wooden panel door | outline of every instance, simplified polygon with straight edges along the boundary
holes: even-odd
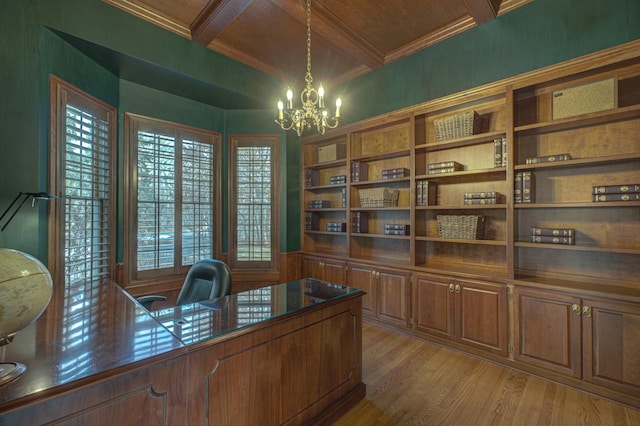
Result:
[[[454,338],[455,299],[454,286],[453,282],[449,279],[434,277],[426,275],[418,275],[414,286],[413,303],[413,308],[414,330],[450,339]]]
[[[350,264],[346,273],[347,277],[347,285],[351,287],[359,289],[366,293],[362,299],[362,306],[363,314],[373,316],[377,316],[377,307],[375,272],[371,266],[358,264]]]
[[[337,261],[330,260],[322,261],[323,280],[333,283],[337,284],[346,285],[346,263]]]
[[[584,379],[605,386],[622,391],[640,398],[640,308],[638,304],[592,299],[584,299],[582,305],[583,331],[583,347]]]
[[[520,288],[516,287],[515,292],[515,327],[514,356],[516,360],[574,377],[581,377],[581,335],[580,298],[573,295]]]
[[[410,275],[408,272],[386,269],[376,269],[376,277],[378,288],[378,318],[383,321],[396,325],[404,327],[409,327],[409,308],[410,286]]]
[[[507,293],[505,285],[463,280],[457,280],[454,289],[456,296],[456,334],[460,342],[485,350],[507,356]]]

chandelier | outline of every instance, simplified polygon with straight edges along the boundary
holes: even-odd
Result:
[[[340,115],[340,110],[342,102],[340,97],[337,98],[335,116],[331,118],[328,117],[328,112],[325,107],[325,95],[323,87],[321,83],[316,91],[312,84],[313,80],[311,73],[311,28],[310,24],[311,16],[311,0],[307,0],[307,66],[305,78],[306,84],[305,88],[301,93],[300,97],[302,104],[302,108],[293,109],[293,91],[288,87],[286,94],[286,108],[281,99],[277,102],[278,112],[278,118],[276,121],[283,130],[295,129],[299,137],[306,129],[315,126],[320,133],[324,134],[327,128],[332,129],[338,127]]]

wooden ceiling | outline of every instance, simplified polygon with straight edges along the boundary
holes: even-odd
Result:
[[[480,25],[533,0],[312,0],[311,30],[312,72],[315,81],[339,83],[366,73],[466,30]],[[306,70],[306,0],[102,0],[108,3],[254,68],[277,77],[290,84],[301,84]]]

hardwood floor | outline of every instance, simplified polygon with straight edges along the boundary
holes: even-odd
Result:
[[[631,425],[640,426],[640,411],[517,371],[368,323],[363,323],[363,376],[367,389],[367,397],[335,423],[336,426],[413,425]]]

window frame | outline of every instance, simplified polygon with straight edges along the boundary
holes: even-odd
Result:
[[[108,221],[105,239],[108,245],[105,265],[108,278],[114,279],[116,264],[115,256],[116,236],[116,185],[117,109],[57,77],[50,74],[50,140],[49,169],[49,192],[54,195],[64,197],[65,187],[64,178],[66,174],[65,162],[66,140],[66,110],[69,103],[100,117],[108,123],[108,153],[110,161],[107,181],[110,189],[108,199]],[[64,198],[59,198],[49,203],[49,243],[48,266],[54,281],[65,284],[56,287],[54,297],[63,297],[67,289],[65,277],[65,206]],[[99,285],[99,283],[86,283],[87,286]]]
[[[185,139],[194,140],[205,143],[209,143],[213,146],[214,164],[214,170],[212,190],[212,221],[215,228],[212,243],[212,256],[219,258],[221,254],[222,218],[221,190],[222,184],[221,163],[221,134],[217,132],[168,121],[126,112],[125,117],[124,146],[124,227],[125,231],[124,240],[124,281],[126,286],[161,280],[171,280],[183,277],[192,265],[182,265],[179,254],[182,249],[182,242],[180,238],[176,239],[176,250],[173,267],[167,268],[139,271],[137,267],[138,191],[137,181],[138,147],[137,131],[141,130],[170,135],[181,141]],[[176,236],[182,229],[182,219],[181,215],[182,197],[181,187],[177,186],[175,197],[180,200],[175,206]],[[176,163],[176,174],[182,175],[181,164]]]
[[[232,134],[228,136],[229,166],[228,192],[229,196],[229,234],[228,238],[229,262],[232,270],[278,272],[280,260],[280,204],[281,200],[280,193],[280,135],[268,135]],[[262,147],[267,146],[272,149],[271,166],[272,173],[271,190],[272,198],[271,209],[271,261],[238,261],[237,208],[236,175],[237,171],[237,147],[256,146]]]

